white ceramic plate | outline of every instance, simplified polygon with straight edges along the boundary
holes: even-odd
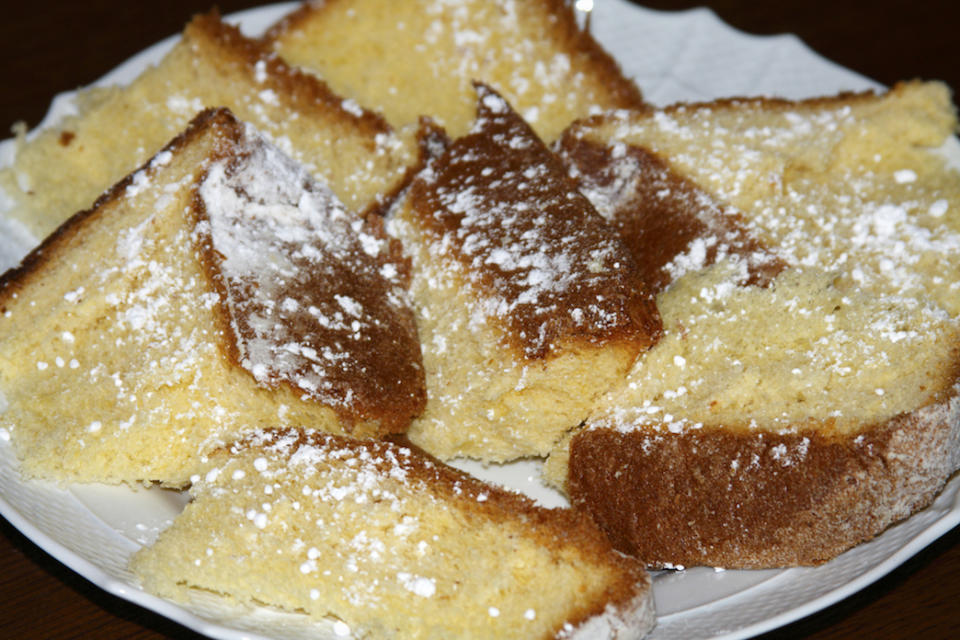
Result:
[[[201,597],[184,607],[141,592],[125,564],[131,553],[154,538],[183,507],[184,497],[173,492],[100,486],[75,486],[63,489],[43,483],[22,481],[6,433],[0,431],[0,514],[43,549],[104,590],[155,611],[209,637],[233,640],[261,638],[334,638],[333,626],[307,623],[302,617],[265,610],[241,610],[228,607],[214,597]],[[649,101],[659,104],[734,95],[775,94],[792,98],[874,88],[879,85],[815,55],[794,36],[755,37],[732,30],[704,8],[675,14],[641,9],[622,0],[598,0],[590,28],[644,91]],[[833,604],[878,579],[960,523],[960,478],[955,478],[931,507],[819,568],[758,571],[721,571],[702,568],[656,574],[653,587],[660,619],[650,639],[745,638],[780,626]],[[461,465],[478,475],[524,491],[550,507],[563,500],[540,485],[536,463],[525,463],[487,468],[465,463]],[[175,41],[173,36],[129,60],[102,79],[101,83],[125,83],[169,50]],[[296,5],[287,2],[228,16],[250,34],[256,34]],[[30,240],[0,216],[0,270],[12,265],[29,247]],[[43,127],[70,110],[69,93],[55,99]],[[9,161],[12,143],[0,143],[0,162]]]

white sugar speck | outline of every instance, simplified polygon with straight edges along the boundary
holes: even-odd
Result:
[[[895,181],[899,184],[912,183],[917,180],[917,173],[910,169],[903,169],[895,172],[894,177]]]
[[[421,597],[432,597],[436,591],[436,587],[435,580],[421,576],[415,576],[406,572],[400,572],[396,576],[404,588]]]
[[[948,202],[944,199],[939,199],[932,203],[929,208],[929,213],[933,216],[939,218],[946,214],[949,208]]]

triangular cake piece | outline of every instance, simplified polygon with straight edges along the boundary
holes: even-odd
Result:
[[[551,141],[573,120],[601,110],[644,106],[640,92],[613,59],[578,21],[572,3],[555,0],[502,1],[476,0],[449,2],[430,0],[340,0],[331,2],[305,3],[268,31],[267,38],[286,60],[318,74],[339,93],[383,114],[396,127],[415,124],[421,115],[431,116],[456,138],[466,133],[473,124],[475,98],[471,81],[484,82],[503,96],[544,140]]]
[[[343,207],[332,193],[253,129],[222,109],[204,112],[166,148],[100,198],[94,207],[73,217],[0,280],[0,384],[6,405],[2,418],[28,474],[69,481],[186,483],[204,451],[228,441],[241,426],[295,424],[365,436],[402,432],[424,403],[423,377],[414,320],[406,301],[403,262],[375,219],[368,223]]]
[[[255,125],[261,132],[323,182],[352,210],[365,211],[396,187],[415,158],[416,148],[411,136],[401,137],[380,117],[333,93],[320,79],[293,69],[259,42],[244,36],[237,28],[223,22],[215,12],[193,18],[172,50],[156,65],[146,69],[128,85],[86,89],[73,98],[78,112],[20,142],[12,167],[0,173],[0,186],[13,204],[8,214],[19,220],[41,240],[68,217],[86,207],[133,168],[144,163],[205,108],[227,107],[241,119]]]
[[[424,137],[431,156],[391,213],[387,228],[401,241],[412,262],[412,288],[427,375],[428,406],[410,430],[411,441],[443,459],[461,455],[487,460],[503,460],[546,453],[561,434],[580,423],[598,396],[621,380],[638,353],[657,341],[660,317],[625,245],[566,176],[558,160],[500,95],[484,85],[478,85],[477,118],[472,132],[451,142],[435,132]]]
[[[766,99],[743,99],[679,105],[651,112],[613,114],[578,123],[565,134],[559,152],[594,202],[637,236],[644,217],[606,204],[631,200],[617,197],[614,184],[650,178],[636,158],[650,157],[670,179],[644,195],[649,207],[682,221],[686,215],[719,217],[712,233],[705,226],[657,267],[666,278],[656,301],[665,325],[662,340],[637,360],[624,387],[602,399],[584,427],[559,446],[547,464],[552,481],[566,488],[575,504],[590,511],[621,547],[654,566],[766,567],[822,563],[930,503],[960,462],[960,276],[960,174],[938,150],[957,126],[946,88],[936,83],[908,83],[881,94],[846,95],[795,102]],[[681,185],[697,195],[697,205],[668,213]],[[591,170],[584,152],[609,173]]]
[[[210,465],[190,490],[193,499],[156,542],[135,554],[130,565],[147,590],[189,604],[191,596],[219,594],[248,605],[267,605],[335,622],[331,633],[358,638],[545,638],[639,639],[654,625],[651,580],[638,562],[613,551],[606,537],[586,516],[569,509],[542,509],[529,499],[475,479],[429,458],[417,449],[385,441],[361,440],[297,430],[257,431],[211,456]]]

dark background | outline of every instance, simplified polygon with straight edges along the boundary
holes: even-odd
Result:
[[[44,116],[52,95],[90,83],[145,47],[179,31],[192,14],[210,9],[213,0],[169,0],[165,2],[142,2],[57,0],[49,2],[19,2],[5,8],[0,18],[0,71],[4,86],[0,93],[0,140],[18,119],[33,127]],[[955,44],[960,24],[960,2],[909,2],[885,1],[846,3],[817,0],[680,2],[648,1],[642,5],[667,10],[707,5],[729,24],[753,34],[795,33],[817,52],[847,67],[888,85],[905,78],[940,79],[960,89],[960,55]],[[122,638],[134,640],[181,638],[190,640],[200,637],[160,617],[108,595],[50,558],[4,521],[0,519],[0,638]],[[884,579],[839,604],[768,635],[763,640],[862,638],[889,640],[957,638],[960,619],[960,529],[955,529]],[[224,14],[264,4],[260,2],[223,1],[216,4]]]

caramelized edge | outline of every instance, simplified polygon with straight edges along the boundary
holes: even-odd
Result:
[[[849,434],[824,434],[817,426],[831,421],[801,423],[788,430],[771,431],[740,426],[715,425],[677,434],[642,427],[625,433],[609,428],[584,429],[572,438],[566,488],[574,508],[587,511],[609,536],[616,549],[635,556],[650,567],[709,565],[748,569],[822,564],[849,548],[875,537],[890,525],[929,505],[953,471],[959,455],[936,439],[960,439],[960,344],[953,344],[954,366],[943,377],[943,388],[919,407]],[[784,467],[775,457],[766,456],[749,479],[732,489],[738,469],[720,467],[734,457],[745,456],[742,467],[750,465],[749,455],[765,456],[781,446],[790,452],[806,439],[804,458]],[[901,461],[905,456],[950,467],[945,473],[916,477],[915,463]],[[874,507],[890,510],[907,497],[910,501],[907,514],[891,520],[876,516]],[[698,549],[689,544],[688,531],[694,531]],[[647,453],[647,438],[661,439]],[[677,487],[676,481],[690,478],[689,487]],[[623,475],[636,479],[636,485],[625,485]],[[679,492],[688,496],[678,501],[670,497]],[[639,460],[630,461],[630,453],[637,453]],[[660,541],[649,544],[654,532]],[[733,518],[718,520],[717,513]],[[917,480],[927,483],[918,489]]]
[[[631,361],[640,353],[655,345],[662,335],[663,327],[653,294],[641,274],[628,247],[623,246],[623,258],[628,264],[628,268],[619,278],[634,285],[628,292],[625,288],[618,313],[625,316],[615,327],[589,331],[572,328],[565,322],[551,329],[555,335],[538,348],[534,348],[519,337],[512,324],[499,318],[493,319],[503,334],[503,343],[516,357],[529,362],[546,362],[566,352],[602,348],[618,348],[627,350]],[[427,117],[422,117],[418,134],[420,161],[403,191],[410,194],[411,201],[422,201],[427,198],[417,189],[416,175],[430,160],[438,158],[456,141],[449,138],[442,127],[435,124]],[[595,211],[592,204],[580,192],[576,183],[568,174],[564,165],[554,152],[514,110],[508,103],[509,112],[530,139],[540,146],[550,167],[559,178],[557,189],[576,193],[601,225],[608,227],[612,238],[620,243],[620,237],[613,226]],[[499,95],[495,90],[481,82],[473,81],[478,94]],[[433,225],[418,224],[430,237],[438,237]],[[450,258],[463,267],[465,262],[457,253]],[[472,130],[463,137],[481,136],[487,134]],[[482,98],[478,97],[477,118],[481,118]],[[483,278],[477,287],[488,290],[487,278]],[[411,205],[417,218],[422,219],[419,208]]]

